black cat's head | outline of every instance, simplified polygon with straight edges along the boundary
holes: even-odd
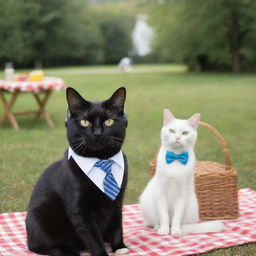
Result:
[[[95,157],[101,159],[106,159],[113,156],[120,151],[125,137],[125,132],[127,124],[126,116],[124,112],[124,104],[126,96],[126,91],[124,87],[118,88],[108,100],[97,102],[91,102],[86,100],[74,89],[69,87],[66,91],[69,113],[70,111],[70,117],[68,117],[66,122],[67,130],[67,135],[70,146],[73,150],[75,152],[79,155],[87,157]]]

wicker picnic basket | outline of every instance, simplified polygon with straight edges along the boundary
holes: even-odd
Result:
[[[200,122],[199,125],[207,128],[216,136],[222,148],[224,155],[225,161],[225,165],[216,162],[210,161],[197,161],[195,168],[195,182],[196,192],[199,204],[200,215],[200,219],[204,220],[225,219],[230,219],[237,218],[239,214],[237,187],[237,172],[232,166],[230,155],[226,142],[222,135],[212,126],[204,122]],[[149,164],[150,171],[152,175],[155,173],[158,151],[156,156]]]

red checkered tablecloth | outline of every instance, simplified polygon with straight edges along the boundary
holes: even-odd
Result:
[[[63,79],[55,77],[45,77],[45,79],[41,81],[36,82],[34,81],[12,81],[0,80],[0,88],[1,88],[10,92],[18,91],[27,92],[33,92],[38,93],[42,91],[49,90],[60,90],[64,89],[65,85]]]
[[[124,241],[131,251],[126,255],[133,256],[137,256],[141,255],[150,256],[164,256],[191,255],[199,253],[203,253],[218,248],[223,248],[256,241],[256,192],[249,189],[241,189],[239,192],[240,216],[238,219],[224,221],[225,229],[220,233],[192,234],[176,236],[161,236],[157,234],[151,229],[144,227],[138,205],[127,205],[123,207]],[[14,213],[8,213],[0,214],[0,256],[17,256],[36,255],[26,250],[26,234],[24,225],[24,221],[26,214],[25,212],[18,212]],[[86,256],[90,254],[82,254]]]

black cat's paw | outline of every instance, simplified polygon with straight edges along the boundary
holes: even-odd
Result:
[[[124,255],[128,253],[129,253],[129,249],[127,248],[125,244],[121,243],[123,244],[120,244],[120,245],[113,248],[112,247],[112,251],[113,251],[115,255]]]
[[[118,249],[114,252],[115,254],[116,255],[123,255],[129,253],[129,249],[125,247],[123,248]]]

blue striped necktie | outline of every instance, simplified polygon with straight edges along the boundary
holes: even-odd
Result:
[[[106,171],[106,175],[103,182],[104,193],[110,198],[113,200],[116,198],[120,191],[120,189],[111,171],[111,167],[113,163],[113,160],[99,160],[101,161],[97,161],[94,166],[97,167],[101,168],[105,173]]]

